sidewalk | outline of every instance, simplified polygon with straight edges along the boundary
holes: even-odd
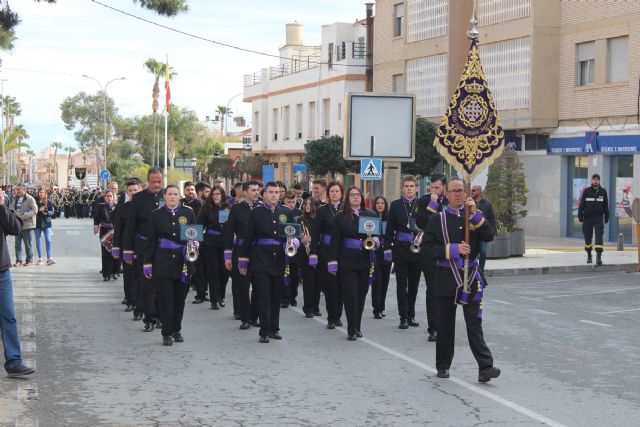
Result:
[[[530,274],[565,273],[596,271],[637,271],[638,263],[637,249],[630,245],[625,245],[625,251],[616,251],[616,244],[610,243],[605,243],[602,266],[595,266],[595,252],[594,255],[594,264],[586,264],[586,254],[583,247],[584,243],[581,239],[571,238],[551,238],[536,236],[527,236],[525,256],[519,257],[514,257],[503,259],[490,259],[486,260],[485,272],[487,276],[525,275]]]

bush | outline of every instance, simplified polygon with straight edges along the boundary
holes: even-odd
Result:
[[[496,222],[502,226],[507,232],[521,230],[520,225],[521,220],[527,215],[526,205],[528,200],[527,195],[528,190],[525,176],[523,163],[519,160],[517,152],[510,150],[505,150],[501,156],[489,168],[487,184],[485,192],[487,198],[492,204],[495,214]]]

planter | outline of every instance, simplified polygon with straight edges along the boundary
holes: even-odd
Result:
[[[525,252],[525,237],[524,230],[516,230],[518,231],[513,231],[509,233],[510,237],[510,256],[523,256]]]
[[[506,258],[511,256],[511,242],[509,233],[500,233],[495,236],[494,240],[488,243],[487,248],[487,259]]]

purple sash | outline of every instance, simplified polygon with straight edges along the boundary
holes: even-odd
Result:
[[[183,256],[185,260],[186,260],[186,246],[175,242],[169,239],[161,238],[158,240],[160,248],[173,250],[182,249],[183,251]],[[181,281],[184,285],[188,283],[189,273],[187,263],[186,261],[183,264],[181,275]]]
[[[217,230],[209,229],[207,230],[207,234],[214,235],[222,235],[222,232]]]
[[[325,234],[323,235],[321,240],[323,244],[330,245],[331,243],[331,238],[332,238],[330,234]]]
[[[414,235],[410,233],[400,232],[396,232],[396,240],[400,242],[411,242],[415,239]]]
[[[363,241],[359,239],[347,238],[342,239],[342,248],[361,250],[363,249]],[[371,286],[375,279],[375,250],[371,250],[369,255],[370,259],[370,268],[369,272],[368,285]]]

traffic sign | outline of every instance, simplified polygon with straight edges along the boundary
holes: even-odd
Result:
[[[370,159],[361,159],[361,180],[382,180],[382,159]]]
[[[105,181],[110,179],[110,171],[106,169],[100,171],[100,177]]]

